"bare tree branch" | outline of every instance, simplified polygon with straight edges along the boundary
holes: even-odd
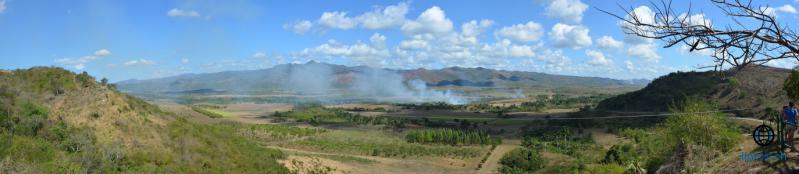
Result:
[[[712,50],[715,65],[711,66],[720,71],[725,64],[738,68],[750,65],[761,65],[773,60],[792,58],[799,61],[799,38],[795,32],[787,27],[779,24],[774,15],[767,12],[767,7],[753,6],[751,0],[710,0],[713,4],[733,20],[735,27],[728,25],[722,28],[718,28],[712,25],[711,21],[705,19],[704,14],[694,14],[689,6],[687,12],[678,14],[672,6],[671,1],[661,0],[659,4],[651,2],[654,13],[653,15],[639,14],[633,9],[624,9],[624,16],[619,15],[599,9],[601,11],[621,20],[623,29],[626,34],[634,35],[645,38],[661,40],[665,43],[664,49],[680,44],[685,44],[692,51]]]

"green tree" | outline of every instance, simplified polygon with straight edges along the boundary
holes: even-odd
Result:
[[[540,153],[534,150],[527,148],[520,148],[509,152],[501,158],[500,162],[502,165],[501,169],[502,173],[530,173],[539,169],[543,168],[546,163],[546,160],[542,158]]]
[[[794,99],[799,99],[799,66],[795,67],[797,68],[794,68],[790,75],[785,81],[783,87],[783,88],[786,92],[789,98]]]

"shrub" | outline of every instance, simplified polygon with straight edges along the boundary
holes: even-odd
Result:
[[[15,134],[21,135],[36,136],[39,130],[43,128],[45,123],[47,120],[47,116],[48,112],[46,108],[30,103],[25,103],[22,107],[21,114],[18,118],[15,128]]]
[[[543,168],[546,163],[546,160],[542,158],[540,154],[536,151],[532,149],[526,148],[518,148],[520,149],[515,149],[509,152],[502,157],[499,164],[502,164],[502,168],[500,169],[502,173],[530,173],[542,168]]]
[[[93,150],[94,145],[96,140],[93,135],[86,131],[75,131],[69,135],[65,140],[61,142],[60,147],[65,151],[73,153],[85,151],[89,150]]]
[[[670,110],[677,115],[667,118],[665,126],[668,131],[667,135],[672,136],[676,139],[681,139],[687,143],[705,146],[725,152],[729,151],[735,144],[738,136],[734,128],[731,127],[722,113],[718,112],[714,105],[705,101],[690,97],[679,104],[672,106]]]
[[[30,163],[41,163],[51,161],[55,155],[55,151],[52,144],[45,140],[40,138],[36,138],[24,136],[13,136],[13,143],[9,150],[11,158]]]

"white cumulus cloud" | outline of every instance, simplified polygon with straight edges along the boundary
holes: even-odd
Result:
[[[628,48],[627,53],[628,57],[629,56],[640,58],[651,62],[658,62],[661,57],[657,54],[657,49],[655,44],[653,43],[649,43],[647,44],[638,44],[632,45]]]
[[[289,30],[297,34],[303,34],[309,31],[313,26],[312,22],[311,22],[307,20],[301,20],[303,21],[298,21],[288,24],[284,24],[283,27],[284,29]]]
[[[129,66],[146,65],[152,65],[156,63],[150,60],[143,59],[139,59],[137,60],[131,60],[123,63],[124,66]]]
[[[636,16],[641,23],[654,25],[656,21],[655,20],[655,14],[649,7],[645,6],[640,6],[633,9],[632,13]],[[649,38],[640,37],[636,35],[630,34],[625,34],[624,39],[625,43],[632,44],[642,44],[654,42],[654,40]],[[618,24],[623,30],[648,31],[648,28],[639,27],[623,21],[619,21]],[[649,36],[655,35],[652,33],[642,33]],[[629,16],[625,16],[626,19],[630,19],[633,17]]]
[[[252,57],[255,58],[262,59],[267,57],[267,55],[265,53],[261,52],[257,52],[253,54]]]
[[[428,46],[428,42],[425,40],[416,39],[412,39],[410,40],[405,40],[401,41],[399,47],[403,49],[420,49],[427,48]]]
[[[531,57],[535,56],[535,54],[532,47],[527,45],[511,45],[509,51],[509,55],[512,57]]]
[[[561,70],[558,70],[564,68],[562,67],[571,63],[571,59],[565,55],[564,55],[562,50],[553,50],[547,49],[537,56],[538,59],[546,62],[549,67],[559,69],[555,71],[559,71]]]
[[[479,21],[473,20],[472,20],[461,25],[461,32],[464,36],[468,37],[472,37],[480,35],[482,33],[494,24],[494,21],[484,19]]]
[[[304,57],[334,58],[348,58],[358,63],[370,65],[375,63],[389,56],[388,50],[383,49],[379,49],[367,44],[360,42],[351,45],[341,44],[334,40],[329,40],[328,43],[323,44],[313,48],[307,48],[300,52],[297,56]]]
[[[101,49],[96,51],[95,51],[93,55],[85,56],[78,58],[65,58],[57,59],[56,58],[55,63],[63,65],[71,66],[75,69],[80,70],[82,70],[87,66],[85,65],[91,62],[111,55],[110,51],[106,49]]]
[[[623,49],[624,45],[624,43],[620,41],[614,39],[613,37],[609,36],[601,36],[597,41],[597,46],[602,49],[609,50],[619,50]]]
[[[385,49],[386,47],[386,43],[387,37],[383,35],[378,33],[374,33],[370,38],[370,41],[373,47],[374,47],[377,49]]]
[[[363,28],[372,29],[379,29],[400,26],[406,21],[405,17],[409,9],[408,3],[404,2],[400,2],[399,4],[395,5],[388,6],[382,9],[378,8],[373,11],[367,12],[357,17],[356,18]]]
[[[71,66],[78,70],[82,70],[85,68],[86,64],[91,62],[100,58],[101,57],[93,56],[82,56],[84,57],[76,58],[68,58],[56,59],[55,62],[59,64]]]
[[[577,49],[587,46],[589,46],[593,43],[589,35],[588,36],[589,29],[583,26],[579,25],[571,25],[558,23],[553,26],[552,31],[549,32],[549,36],[552,41],[554,46],[559,47],[563,47]]]
[[[593,50],[586,50],[586,54],[590,59],[588,62],[588,64],[592,65],[596,65],[609,66],[613,64],[613,60],[606,57],[602,52]]]
[[[400,29],[405,33],[411,35],[428,33],[435,34],[444,34],[450,32],[453,28],[453,24],[451,20],[447,18],[445,13],[439,6],[434,6],[424,11],[416,20],[414,20],[405,22]]]
[[[546,8],[545,11],[545,15],[552,17],[558,18],[563,22],[575,24],[580,23],[582,19],[584,12],[588,9],[588,5],[587,5],[579,0],[552,0]]]
[[[198,17],[200,16],[199,12],[192,10],[185,10],[177,8],[173,8],[167,12],[167,15],[171,17]]]
[[[106,57],[111,55],[111,52],[109,50],[105,49],[101,49],[94,52],[95,57],[96,56],[101,57]]]
[[[777,6],[777,11],[783,12],[785,13],[796,14],[797,12],[796,8],[789,4],[785,4],[785,5],[778,7]]]
[[[502,28],[495,32],[496,37],[505,38],[518,42],[527,42],[536,41],[540,39],[544,32],[541,25],[532,21],[530,21],[525,24],[518,24]]]
[[[797,14],[797,12],[796,8],[789,4],[785,4],[785,5],[774,8],[775,7],[761,7],[760,10],[767,15],[777,17],[780,15],[777,13],[782,13]]]
[[[317,22],[322,26],[330,28],[343,29],[350,29],[354,27],[358,24],[356,20],[350,17],[348,17],[346,12],[341,12],[336,11],[332,12],[324,12],[320,17]]]

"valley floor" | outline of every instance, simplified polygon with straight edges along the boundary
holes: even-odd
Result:
[[[498,173],[501,166],[500,161],[506,153],[521,147],[520,132],[514,130],[521,129],[527,121],[544,119],[545,115],[551,118],[566,117],[569,112],[539,113],[510,113],[513,118],[499,119],[489,113],[482,113],[451,111],[402,111],[385,114],[393,117],[422,118],[444,120],[461,119],[479,122],[485,121],[489,126],[505,131],[500,135],[504,141],[493,149],[488,146],[458,147],[440,147],[436,145],[423,145],[428,148],[477,148],[480,155],[470,157],[462,156],[415,155],[385,156],[376,155],[354,149],[314,144],[312,143],[334,143],[338,141],[326,142],[340,137],[356,137],[345,141],[351,141],[367,143],[377,143],[372,145],[383,145],[392,143],[380,143],[380,141],[396,142],[393,144],[404,144],[404,140],[398,137],[401,133],[369,126],[327,125],[314,126],[304,123],[284,122],[275,124],[269,115],[275,111],[282,112],[291,110],[291,105],[275,104],[244,104],[226,105],[224,111],[231,112],[233,116],[221,118],[212,118],[194,111],[188,106],[170,103],[157,103],[164,109],[183,115],[188,115],[198,122],[212,124],[231,121],[249,125],[269,125],[276,124],[302,128],[323,129],[328,130],[324,133],[301,137],[279,140],[261,141],[264,146],[286,152],[289,158],[279,161],[288,168],[313,165],[332,167],[335,173],[477,173],[481,174]],[[760,162],[748,163],[741,161],[738,152],[753,152],[758,150],[748,135],[741,134],[739,143],[733,151],[713,159],[711,162],[716,164],[705,170],[714,173],[787,172],[793,170],[799,160],[799,153],[788,153],[789,161],[778,163],[764,163]],[[586,129],[584,134],[589,135],[600,148],[594,150],[591,158],[601,158],[607,150],[616,145],[633,141],[611,132],[605,128]],[[549,162],[538,173],[571,173],[571,168],[578,158],[555,152],[543,151],[542,156]],[[763,121],[755,119],[734,119],[742,125],[754,127]]]

